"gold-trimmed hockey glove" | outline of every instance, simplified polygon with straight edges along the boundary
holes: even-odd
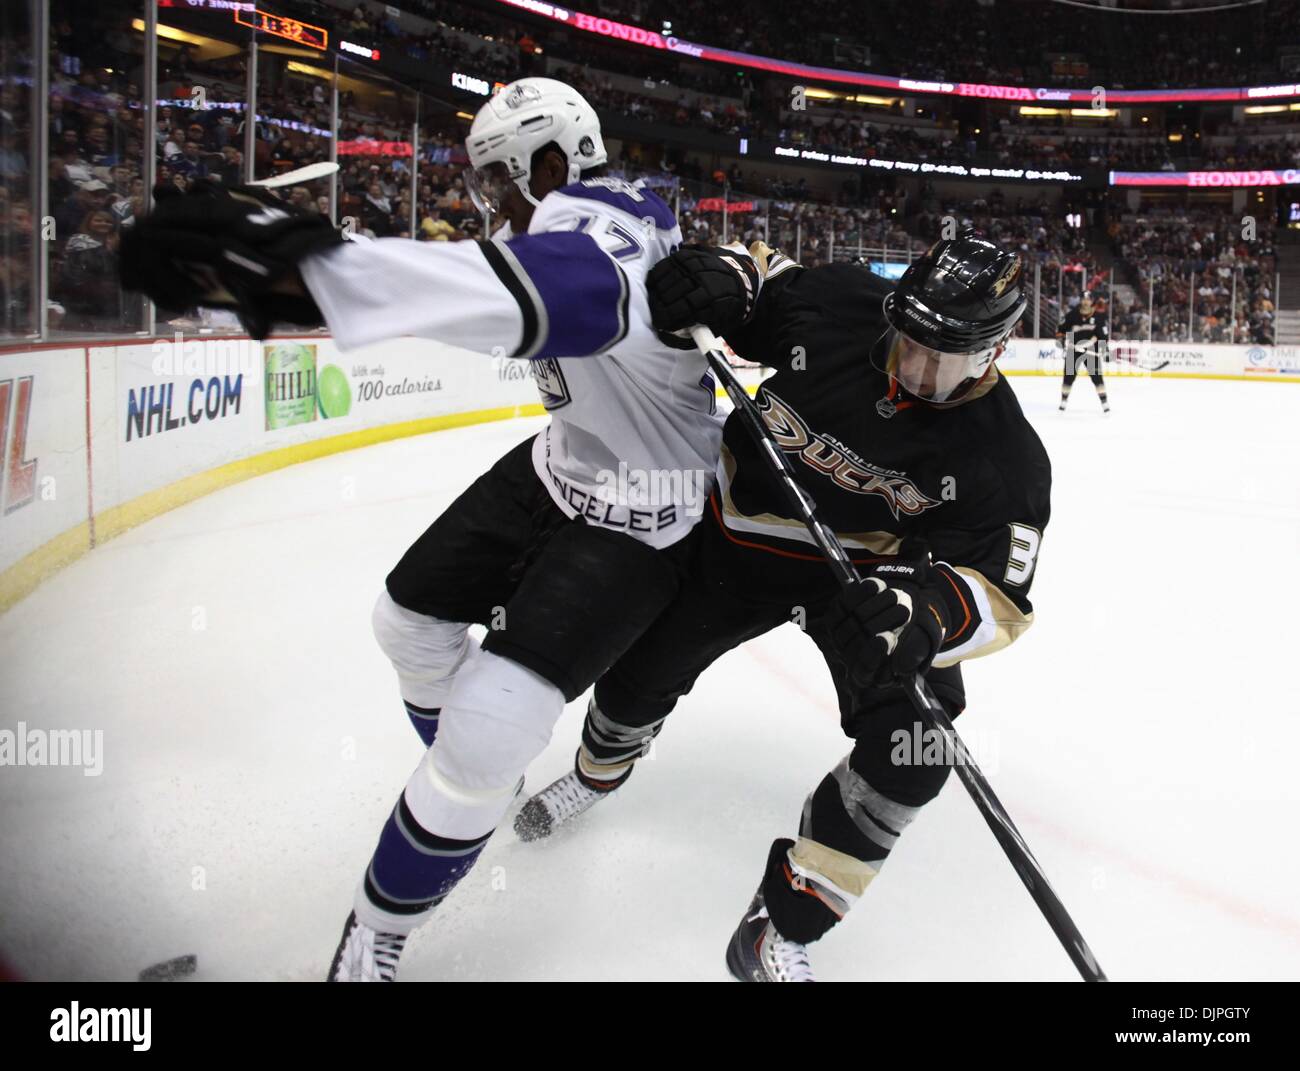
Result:
[[[948,612],[926,549],[906,543],[897,558],[878,565],[858,583],[841,591],[828,610],[829,640],[854,680],[859,686],[877,685],[915,673],[924,673],[937,655],[950,628]]]
[[[697,324],[703,324],[716,334],[722,335],[743,325],[751,314],[761,281],[761,266],[746,252],[724,247],[684,247],[658,262],[647,275],[647,289],[652,322],[665,345],[685,349],[693,348],[691,337],[678,334]]]

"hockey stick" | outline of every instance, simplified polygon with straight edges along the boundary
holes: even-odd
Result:
[[[1052,887],[1032,852],[958,735],[948,715],[921,674],[913,674],[903,685],[920,718],[944,740],[945,754],[952,757],[957,774],[1043,915],[1085,981],[1107,981],[1106,975]],[[819,547],[842,588],[859,581],[861,576],[835,533],[817,516],[815,501],[800,485],[790,461],[775,442],[758,409],[729,366],[720,340],[705,326],[692,327],[691,336],[721,382],[737,413],[780,481],[789,502]]]
[[[336,162],[323,161],[308,165],[261,180],[252,181],[247,185],[269,188],[275,188],[307,182],[326,177],[333,174],[339,170],[339,166]]]
[[[1167,359],[1153,365],[1148,363],[1143,363],[1141,359],[1132,357],[1131,362],[1140,370],[1146,372],[1154,372],[1159,371],[1167,367],[1171,362]]]
[[[1155,372],[1166,368],[1171,362],[1166,359],[1155,365],[1145,364],[1137,357],[1113,355],[1111,347],[1107,344],[1098,353],[1102,358],[1103,362],[1108,363],[1113,360],[1116,365],[1123,364],[1131,365],[1141,371],[1146,372]],[[1057,340],[1061,347],[1062,359],[1070,351],[1062,340]],[[1075,349],[1076,356],[1080,351]],[[1089,359],[1085,357],[1085,363]]]
[[[1144,364],[1140,359],[1132,357],[1113,357],[1112,360],[1117,364],[1124,364],[1132,366],[1140,371],[1147,372],[1154,372],[1159,371],[1167,367],[1171,362],[1166,360],[1154,365]]]

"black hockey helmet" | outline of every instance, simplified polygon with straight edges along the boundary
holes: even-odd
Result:
[[[885,360],[883,369],[916,397],[935,403],[958,401],[986,375],[997,353],[1027,306],[1020,257],[986,240],[969,234],[938,242],[908,268],[893,291],[884,299],[883,310],[889,326],[887,344],[878,348]]]
[[[944,353],[969,353],[991,348],[1007,338],[1027,305],[1020,257],[972,234],[937,242],[905,271],[894,291],[885,299],[884,311],[889,324],[914,341]]]

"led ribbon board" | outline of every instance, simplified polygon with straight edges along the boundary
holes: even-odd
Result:
[[[1300,168],[1280,169],[1180,171],[1132,172],[1126,171],[1110,171],[1110,186],[1159,186],[1209,188],[1257,188],[1267,186],[1300,185]]]
[[[542,0],[496,0],[500,3],[601,37],[714,62],[778,73],[800,80],[871,87],[908,95],[944,95],[1029,103],[1064,102],[1093,106],[1093,90],[1084,88],[1006,86],[978,83],[919,80],[808,65],[694,43],[683,39],[578,11]],[[1106,89],[1106,107],[1122,104],[1153,104],[1171,102],[1246,101],[1300,97],[1300,82],[1267,86],[1136,90]]]

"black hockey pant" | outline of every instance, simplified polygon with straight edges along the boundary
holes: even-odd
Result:
[[[949,772],[921,732],[919,719],[901,686],[856,688],[824,638],[822,616],[836,589],[828,569],[820,562],[804,564],[773,558],[772,569],[802,569],[806,631],[819,648],[835,683],[843,729],[854,741],[853,750],[809,795],[801,815],[796,856],[802,851],[812,875],[821,867],[844,871],[843,883],[861,889],[876,872],[920,807],[938,794]],[[584,726],[576,772],[596,789],[622,779],[662,729],[677,700],[689,692],[699,674],[726,652],[794,618],[793,607],[764,601],[735,587],[736,576],[727,576],[731,557],[716,522],[709,515],[692,534],[688,573],[675,601],[598,681]],[[826,891],[806,875],[792,875],[783,859],[763,880],[770,909],[782,933],[794,940],[813,940],[831,927],[855,896]],[[926,677],[952,716],[965,705],[960,668],[931,669]]]

